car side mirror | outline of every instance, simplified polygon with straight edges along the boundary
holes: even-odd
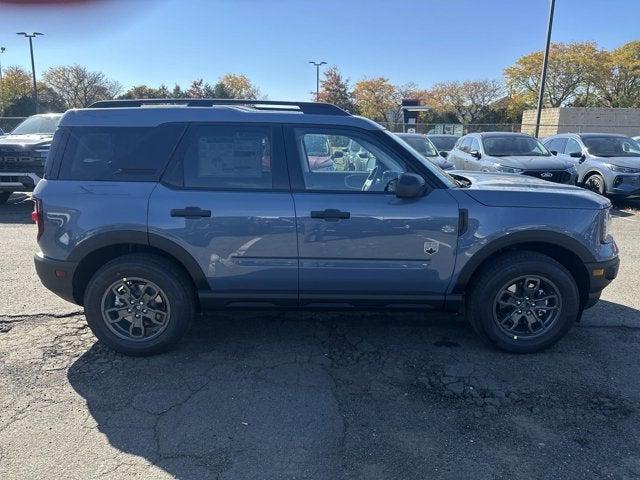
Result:
[[[344,152],[338,150],[333,153],[332,158],[334,158],[335,159],[344,157]]]
[[[444,151],[440,151],[439,154],[441,157],[446,158],[447,158],[448,154],[448,152]]]
[[[584,157],[585,156],[581,153],[583,152],[572,152],[568,155],[573,158],[583,159]]]
[[[550,150],[550,153],[555,156],[559,153],[555,150]]]
[[[421,176],[413,173],[402,173],[398,178],[396,182],[395,193],[398,198],[414,198],[422,194],[426,187],[425,179]]]
[[[479,159],[480,159],[482,155],[481,154],[478,150],[473,150],[469,152],[471,156],[476,158]]]

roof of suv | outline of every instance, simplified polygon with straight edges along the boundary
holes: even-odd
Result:
[[[171,122],[211,122],[313,124],[356,127],[372,130],[382,130],[383,127],[368,119],[352,115],[330,104],[303,102],[289,102],[207,99],[160,99],[156,100],[132,100],[97,102],[88,108],[70,110],[65,113],[59,126],[89,127],[98,126],[150,127]]]

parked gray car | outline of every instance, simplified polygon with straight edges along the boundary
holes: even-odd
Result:
[[[577,172],[573,162],[559,158],[553,155],[535,138],[525,134],[517,133],[489,132],[491,133],[472,133],[460,138],[453,149],[449,154],[448,159],[453,162],[456,170],[461,170],[518,174],[535,177],[554,182],[572,185],[576,183]]]
[[[526,177],[472,172],[450,176],[378,124],[327,104],[231,100],[160,100],[101,101],[87,109],[67,111],[55,134],[44,177],[33,193],[39,252],[35,257],[36,271],[45,286],[63,298],[84,306],[86,321],[99,340],[115,350],[135,356],[164,352],[182,338],[196,311],[241,308],[420,309],[464,312],[479,336],[503,350],[522,353],[539,350],[559,341],[616,275],[619,263],[617,246],[609,233],[610,200],[587,190]],[[308,151],[309,141],[321,138],[329,143],[329,152],[341,151],[352,139],[375,160],[363,170],[328,170],[316,161],[317,151]]]
[[[560,158],[574,163],[578,172],[578,183],[602,195],[618,197],[640,196],[640,144],[633,139],[623,135],[607,133],[585,133],[581,134],[560,134],[543,139],[545,146]]]
[[[445,152],[439,152],[432,142],[428,139],[427,135],[415,133],[396,133],[396,135],[412,147],[427,159],[437,166],[444,170],[449,170],[453,169],[453,163],[447,160]]]

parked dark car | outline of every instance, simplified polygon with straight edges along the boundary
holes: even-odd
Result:
[[[490,132],[492,133],[474,133],[461,137],[454,148],[450,153],[448,159],[453,162],[457,170],[510,173],[536,177],[553,182],[574,185],[578,174],[572,162],[557,157],[551,154],[540,141],[526,134],[514,133]]]
[[[446,134],[428,134],[427,137],[433,144],[439,152],[444,152],[448,153],[452,150],[457,141],[460,137],[456,135]]]
[[[609,233],[610,200],[584,189],[521,176],[471,172],[449,176],[380,125],[327,104],[233,100],[110,100],[65,113],[56,132],[45,172],[33,194],[39,251],[34,260],[42,284],[60,296],[83,307],[88,324],[99,340],[122,354],[145,355],[166,351],[182,337],[197,311],[240,308],[339,308],[444,310],[464,313],[481,338],[504,350],[523,353],[537,351],[559,341],[616,275],[619,263],[617,246]],[[330,151],[342,150],[352,140],[370,155],[366,170],[316,170],[311,167],[321,150],[307,150],[309,143],[328,143]]]
[[[549,137],[543,140],[546,147],[560,158],[573,163],[577,169],[578,175],[577,180],[579,184],[600,194],[616,197],[640,196],[640,144],[632,138],[622,135],[606,133],[586,133],[582,134],[561,134]]]
[[[0,204],[5,203],[13,191],[31,191],[42,177],[45,168],[45,164],[53,136],[62,114],[43,114],[32,116],[26,119],[15,128],[10,134],[0,137]]]
[[[439,152],[438,150],[426,135],[415,133],[397,133],[395,134],[422,155],[437,166],[444,170],[449,170],[453,169],[453,163],[447,160],[445,152]]]

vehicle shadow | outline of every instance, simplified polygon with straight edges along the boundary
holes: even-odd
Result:
[[[23,193],[14,193],[5,204],[0,205],[0,224],[28,224],[33,223],[30,215],[33,208],[33,203],[29,194]]]
[[[638,322],[639,311],[602,301],[596,314],[575,327],[563,341],[542,353],[531,355],[509,355],[484,346],[460,317],[418,314],[258,312],[217,314],[197,322],[176,351],[149,358],[132,358],[119,355],[96,343],[70,366],[67,380],[85,401],[98,429],[117,450],[141,457],[179,479],[230,478],[441,478],[550,477],[560,463],[580,477],[582,472],[625,473],[620,451],[633,452],[639,448],[636,428],[640,395],[635,365],[629,359],[638,357],[639,334],[634,328],[619,335],[615,329],[593,328],[601,316],[614,315]]]

